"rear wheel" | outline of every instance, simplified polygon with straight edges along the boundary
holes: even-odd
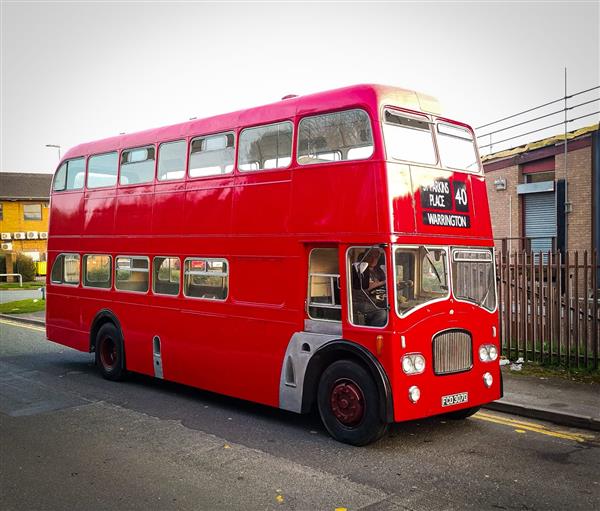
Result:
[[[473,415],[480,410],[480,406],[468,408],[447,413],[444,416],[452,420],[463,420]]]
[[[96,337],[95,354],[96,364],[104,378],[114,381],[122,380],[125,375],[124,350],[121,335],[113,323],[106,323],[100,328]]]
[[[388,424],[380,418],[380,397],[376,384],[373,379],[363,367],[353,361],[342,360],[332,363],[323,373],[319,383],[317,400],[320,416],[328,432],[338,441],[358,446],[366,445],[375,441],[382,437],[388,429]]]

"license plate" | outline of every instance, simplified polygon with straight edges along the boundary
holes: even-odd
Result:
[[[463,392],[455,394],[452,395],[442,396],[441,403],[443,407],[452,406],[468,402],[468,392]]]

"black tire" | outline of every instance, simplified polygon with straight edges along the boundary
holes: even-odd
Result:
[[[452,420],[464,420],[478,412],[481,407],[477,406],[475,407],[467,408],[444,414],[445,417]]]
[[[357,446],[363,446],[376,441],[385,434],[389,425],[380,417],[380,398],[376,383],[367,371],[361,365],[349,360],[341,360],[333,363],[325,369],[320,379],[317,398],[319,413],[322,421],[328,431],[333,438],[341,442]]]
[[[106,323],[100,327],[96,337],[95,350],[95,360],[101,374],[106,379],[113,381],[118,381],[124,379],[126,373],[125,366],[123,342],[119,331],[113,323]]]

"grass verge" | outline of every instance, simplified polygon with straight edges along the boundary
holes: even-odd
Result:
[[[39,299],[26,299],[17,301],[7,302],[0,305],[0,313],[9,314],[16,314],[29,313],[41,311],[45,310],[45,300]]]
[[[600,384],[600,371],[589,369],[566,368],[561,366],[543,365],[532,362],[523,363],[521,371],[510,371],[511,375],[520,376],[518,375],[552,378],[559,378],[593,384]]]
[[[18,283],[0,283],[0,290],[11,290],[38,289],[44,286],[44,282],[36,281],[34,282],[23,282],[23,286],[21,288]]]

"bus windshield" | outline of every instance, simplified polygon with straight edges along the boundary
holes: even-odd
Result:
[[[422,245],[417,247],[396,247],[394,252],[395,278],[397,313],[401,316],[413,309],[425,303],[435,300],[449,297],[448,259],[447,252],[444,248],[429,248]]]
[[[453,284],[453,293],[456,298],[473,302],[482,307],[491,311],[495,310],[496,304],[496,300],[494,274],[494,266],[492,252],[490,249],[469,249],[461,248],[459,249],[454,249],[452,254]]]

